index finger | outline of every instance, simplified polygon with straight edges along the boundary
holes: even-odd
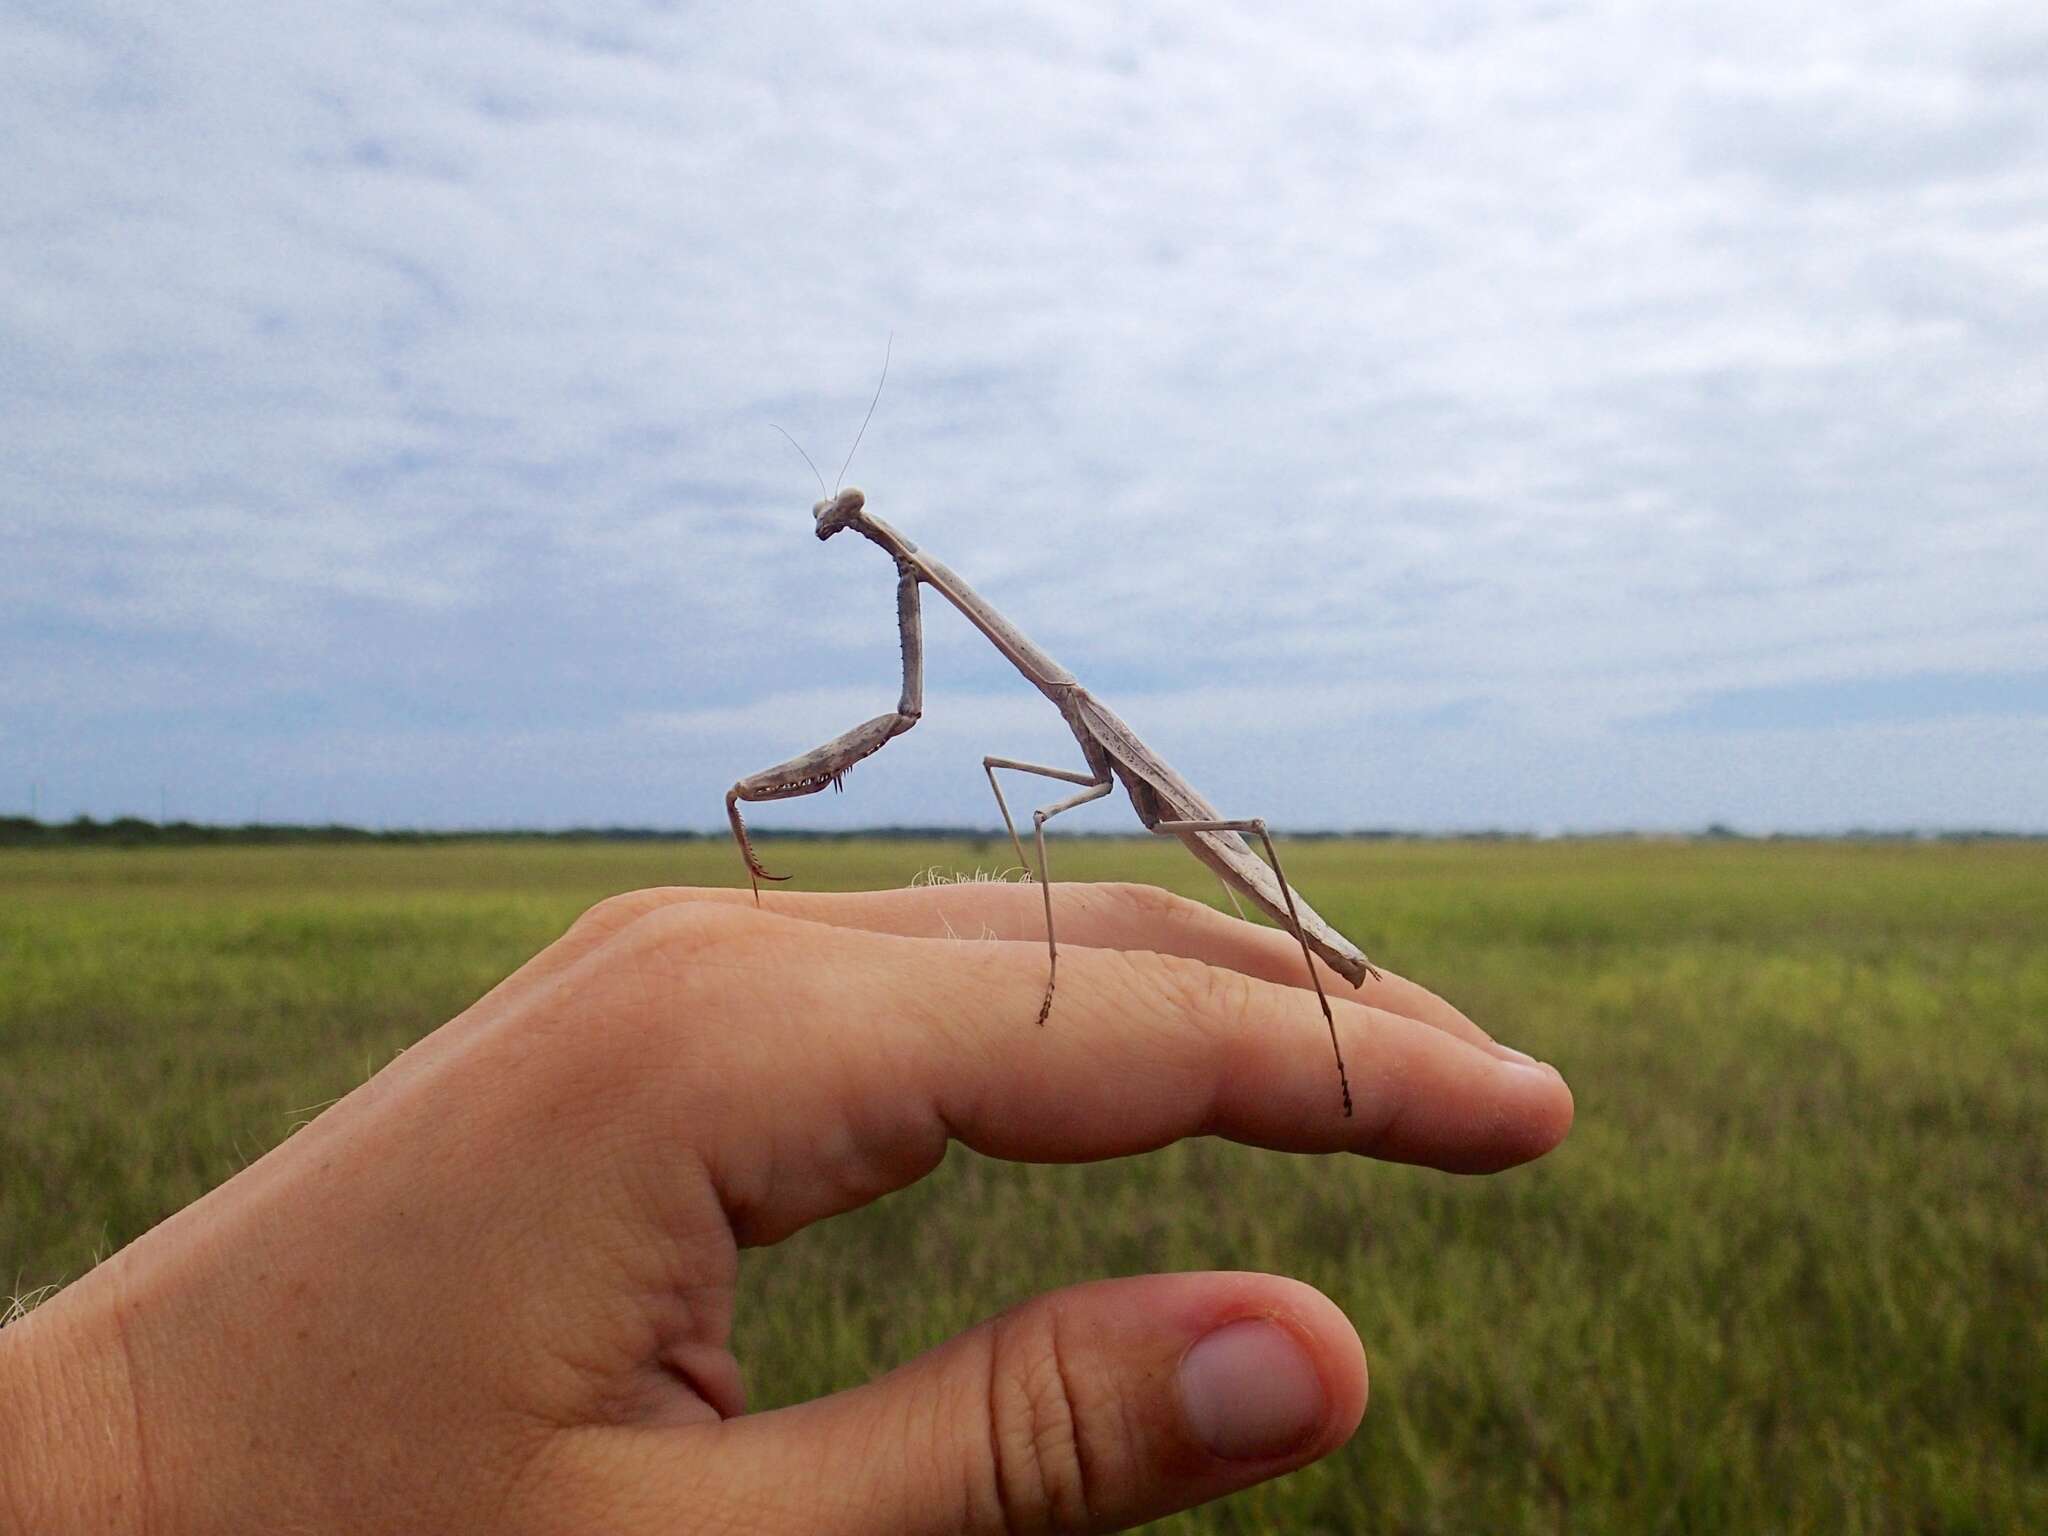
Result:
[[[1332,997],[1357,1112],[1343,1116],[1328,1038],[1314,998],[1300,990],[1173,955],[1064,946],[1051,1020],[1035,1024],[1046,975],[1043,946],[1018,940],[968,944],[843,930],[743,908],[688,902],[650,914],[619,937],[627,952],[589,957],[593,977],[609,970],[651,1014],[628,1032],[646,1053],[633,1064],[653,1091],[658,1135],[689,1125],[743,1241],[766,1242],[914,1181],[938,1163],[948,1137],[989,1155],[1024,1161],[1085,1161],[1130,1155],[1203,1133],[1279,1150],[1354,1153],[1466,1172],[1492,1171],[1541,1155],[1564,1137],[1573,1115],[1570,1091],[1552,1068],[1500,1058],[1415,1019]]]
[[[885,890],[845,892],[763,891],[758,900],[745,889],[665,887],[614,898],[585,918],[576,956],[648,912],[686,901],[747,907],[838,927],[916,937],[1045,940],[1043,901],[1038,886],[1006,881],[968,881]],[[1312,986],[1300,944],[1286,931],[1242,920],[1159,887],[1125,882],[1060,882],[1053,887],[1056,931],[1061,945],[1150,951],[1218,964],[1260,979],[1307,990]],[[1312,961],[1325,993],[1406,1015],[1500,1055],[1527,1061],[1526,1054],[1497,1043],[1488,1032],[1435,992],[1386,968],[1355,987],[1317,957]]]

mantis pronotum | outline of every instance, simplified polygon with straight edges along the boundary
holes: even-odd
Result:
[[[1053,816],[1109,794],[1120,779],[1147,829],[1177,837],[1224,882],[1227,891],[1241,892],[1298,939],[1329,1031],[1347,1118],[1353,1105],[1332,1015],[1311,951],[1356,987],[1379,973],[1362,951],[1328,925],[1287,883],[1265,822],[1260,818],[1226,819],[1122,722],[952,571],[867,511],[862,491],[850,487],[813,505],[819,540],[851,528],[889,554],[898,569],[898,615],[904,679],[897,707],[784,764],[740,780],[726,795],[729,821],[759,898],[759,881],[785,879],[764,871],[750,845],[738,804],[791,798],[838,785],[849,768],[913,726],[922,714],[922,645],[919,586],[927,583],[959,609],[1060,712],[1081,747],[1086,773],[989,756],[982,761],[1021,867],[1029,867],[995,770],[1026,772],[1082,787],[1079,792],[1033,812],[1038,881],[1043,892],[1049,967],[1038,1023],[1044,1025],[1053,1003],[1057,961],[1044,828]],[[1260,861],[1240,834],[1256,834],[1272,867]]]

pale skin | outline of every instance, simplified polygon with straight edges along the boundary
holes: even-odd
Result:
[[[1275,1275],[1197,1272],[1084,1283],[1033,1298],[870,1383],[794,1407],[748,1415],[730,1339],[738,1255],[918,1180],[954,1140],[1003,1159],[1081,1161],[1135,1154],[1196,1134],[1297,1152],[1345,1152],[1478,1173],[1536,1158],[1563,1138],[1573,1113],[1568,1088],[1424,989],[1386,973],[1334,1007],[1354,1064],[1355,1117],[1334,1116],[1292,939],[1140,886],[1062,886],[1057,897],[1067,952],[1060,1029],[1016,1027],[1043,988],[1044,936],[1037,892],[990,884],[840,896],[656,890],[606,901],[518,972],[261,1159],[0,1333],[0,1530],[30,1532],[558,1533],[1095,1531],[1120,1529],[1290,1471],[1341,1446],[1366,1406],[1365,1356],[1345,1317],[1315,1290]],[[987,928],[987,943],[940,937]]]
[[[1354,1107],[1343,1054],[1317,959],[1356,988],[1380,974],[1360,949],[1330,925],[1288,883],[1264,818],[1226,818],[1072,675],[953,571],[868,510],[861,490],[847,487],[813,504],[815,531],[821,541],[851,529],[889,555],[898,570],[898,621],[903,677],[898,706],[785,763],[737,781],[725,797],[729,824],[758,896],[760,881],[787,879],[764,870],[751,845],[739,805],[804,796],[840,784],[847,770],[917,724],[923,709],[920,586],[929,585],[962,613],[1030,683],[1056,707],[1077,741],[1086,765],[1084,772],[990,756],[982,763],[1021,867],[1027,860],[995,770],[1025,773],[1083,787],[1033,813],[1037,881],[1043,891],[1047,972],[1037,1023],[1044,1025],[1053,1006],[1059,961],[1044,827],[1052,818],[1110,794],[1120,779],[1142,823],[1152,832],[1177,838],[1219,877],[1234,904],[1240,892],[1296,938],[1329,1035],[1343,1114],[1349,1118]],[[1270,871],[1246,843],[1243,833],[1256,835],[1265,851]]]

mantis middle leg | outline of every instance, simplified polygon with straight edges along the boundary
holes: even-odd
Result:
[[[916,724],[922,713],[922,638],[917,576],[909,567],[899,566],[898,601],[903,679],[897,710],[870,720],[808,753],[737,782],[726,795],[729,823],[749,872],[758,905],[760,880],[780,881],[789,877],[767,873],[752,850],[738,803],[786,799],[817,792],[829,785],[838,790],[845,773],[855,764]]]
[[[1033,817],[1038,866],[1037,875],[1043,895],[1049,964],[1046,988],[1036,1023],[1043,1027],[1050,1013],[1056,981],[1057,951],[1050,894],[1050,883],[1044,829],[1046,822],[1056,815],[1109,794],[1115,785],[1106,759],[1090,775],[1000,758],[984,757],[984,767],[1018,857],[1019,864],[1028,868],[1011,815],[995,775],[996,768],[1029,773],[1086,786],[1080,793],[1035,811]]]
[[[1279,886],[1293,933],[1301,945],[1303,956],[1327,1026],[1339,1075],[1344,1116],[1351,1118],[1353,1107],[1346,1071],[1334,1025],[1334,1019],[1296,910],[1292,893],[1266,825],[1262,818],[1231,820],[1160,820],[1152,824],[1152,831],[1168,835],[1203,832],[1253,832],[1261,840]]]

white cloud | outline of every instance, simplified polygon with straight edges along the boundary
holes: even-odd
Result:
[[[242,719],[295,718],[277,700],[401,695],[462,725],[409,794],[533,723],[586,750],[678,729],[759,734],[772,759],[885,706],[894,690],[885,566],[810,538],[808,473],[768,424],[801,437],[829,476],[859,422],[887,332],[896,334],[890,382],[851,478],[1106,696],[1185,723],[1184,751],[1226,747],[1227,722],[1258,699],[1343,700],[1347,720],[1373,711],[1481,710],[1583,742],[1720,689],[1887,674],[2012,670],[2043,654],[2048,590],[2048,39],[2029,7],[1737,4],[1695,18],[1616,5],[647,9],[600,17],[486,2],[438,10],[352,0],[283,12],[216,1],[156,11],[85,1],[0,14],[0,637],[40,681],[0,684],[0,772],[22,780],[93,752],[160,756],[154,725],[121,732],[147,678],[166,709],[232,702]],[[1008,697],[1000,664],[951,621],[933,620],[934,697]],[[1727,815],[1790,816],[1794,791],[1738,774]],[[1488,784],[1465,783],[1471,816],[1413,784],[1415,805],[1451,821],[1487,821]],[[299,724],[344,760],[369,713]],[[1533,819],[1600,821],[1565,775]],[[1922,819],[1986,819],[1930,779]],[[915,786],[876,790],[876,819],[905,819]],[[1921,745],[1957,762],[1976,749],[1959,727]],[[547,818],[539,789],[508,799],[506,814]],[[667,805],[624,797],[615,815],[643,819]],[[839,721],[840,690],[881,701]],[[1319,817],[1375,821],[1338,798]]]

